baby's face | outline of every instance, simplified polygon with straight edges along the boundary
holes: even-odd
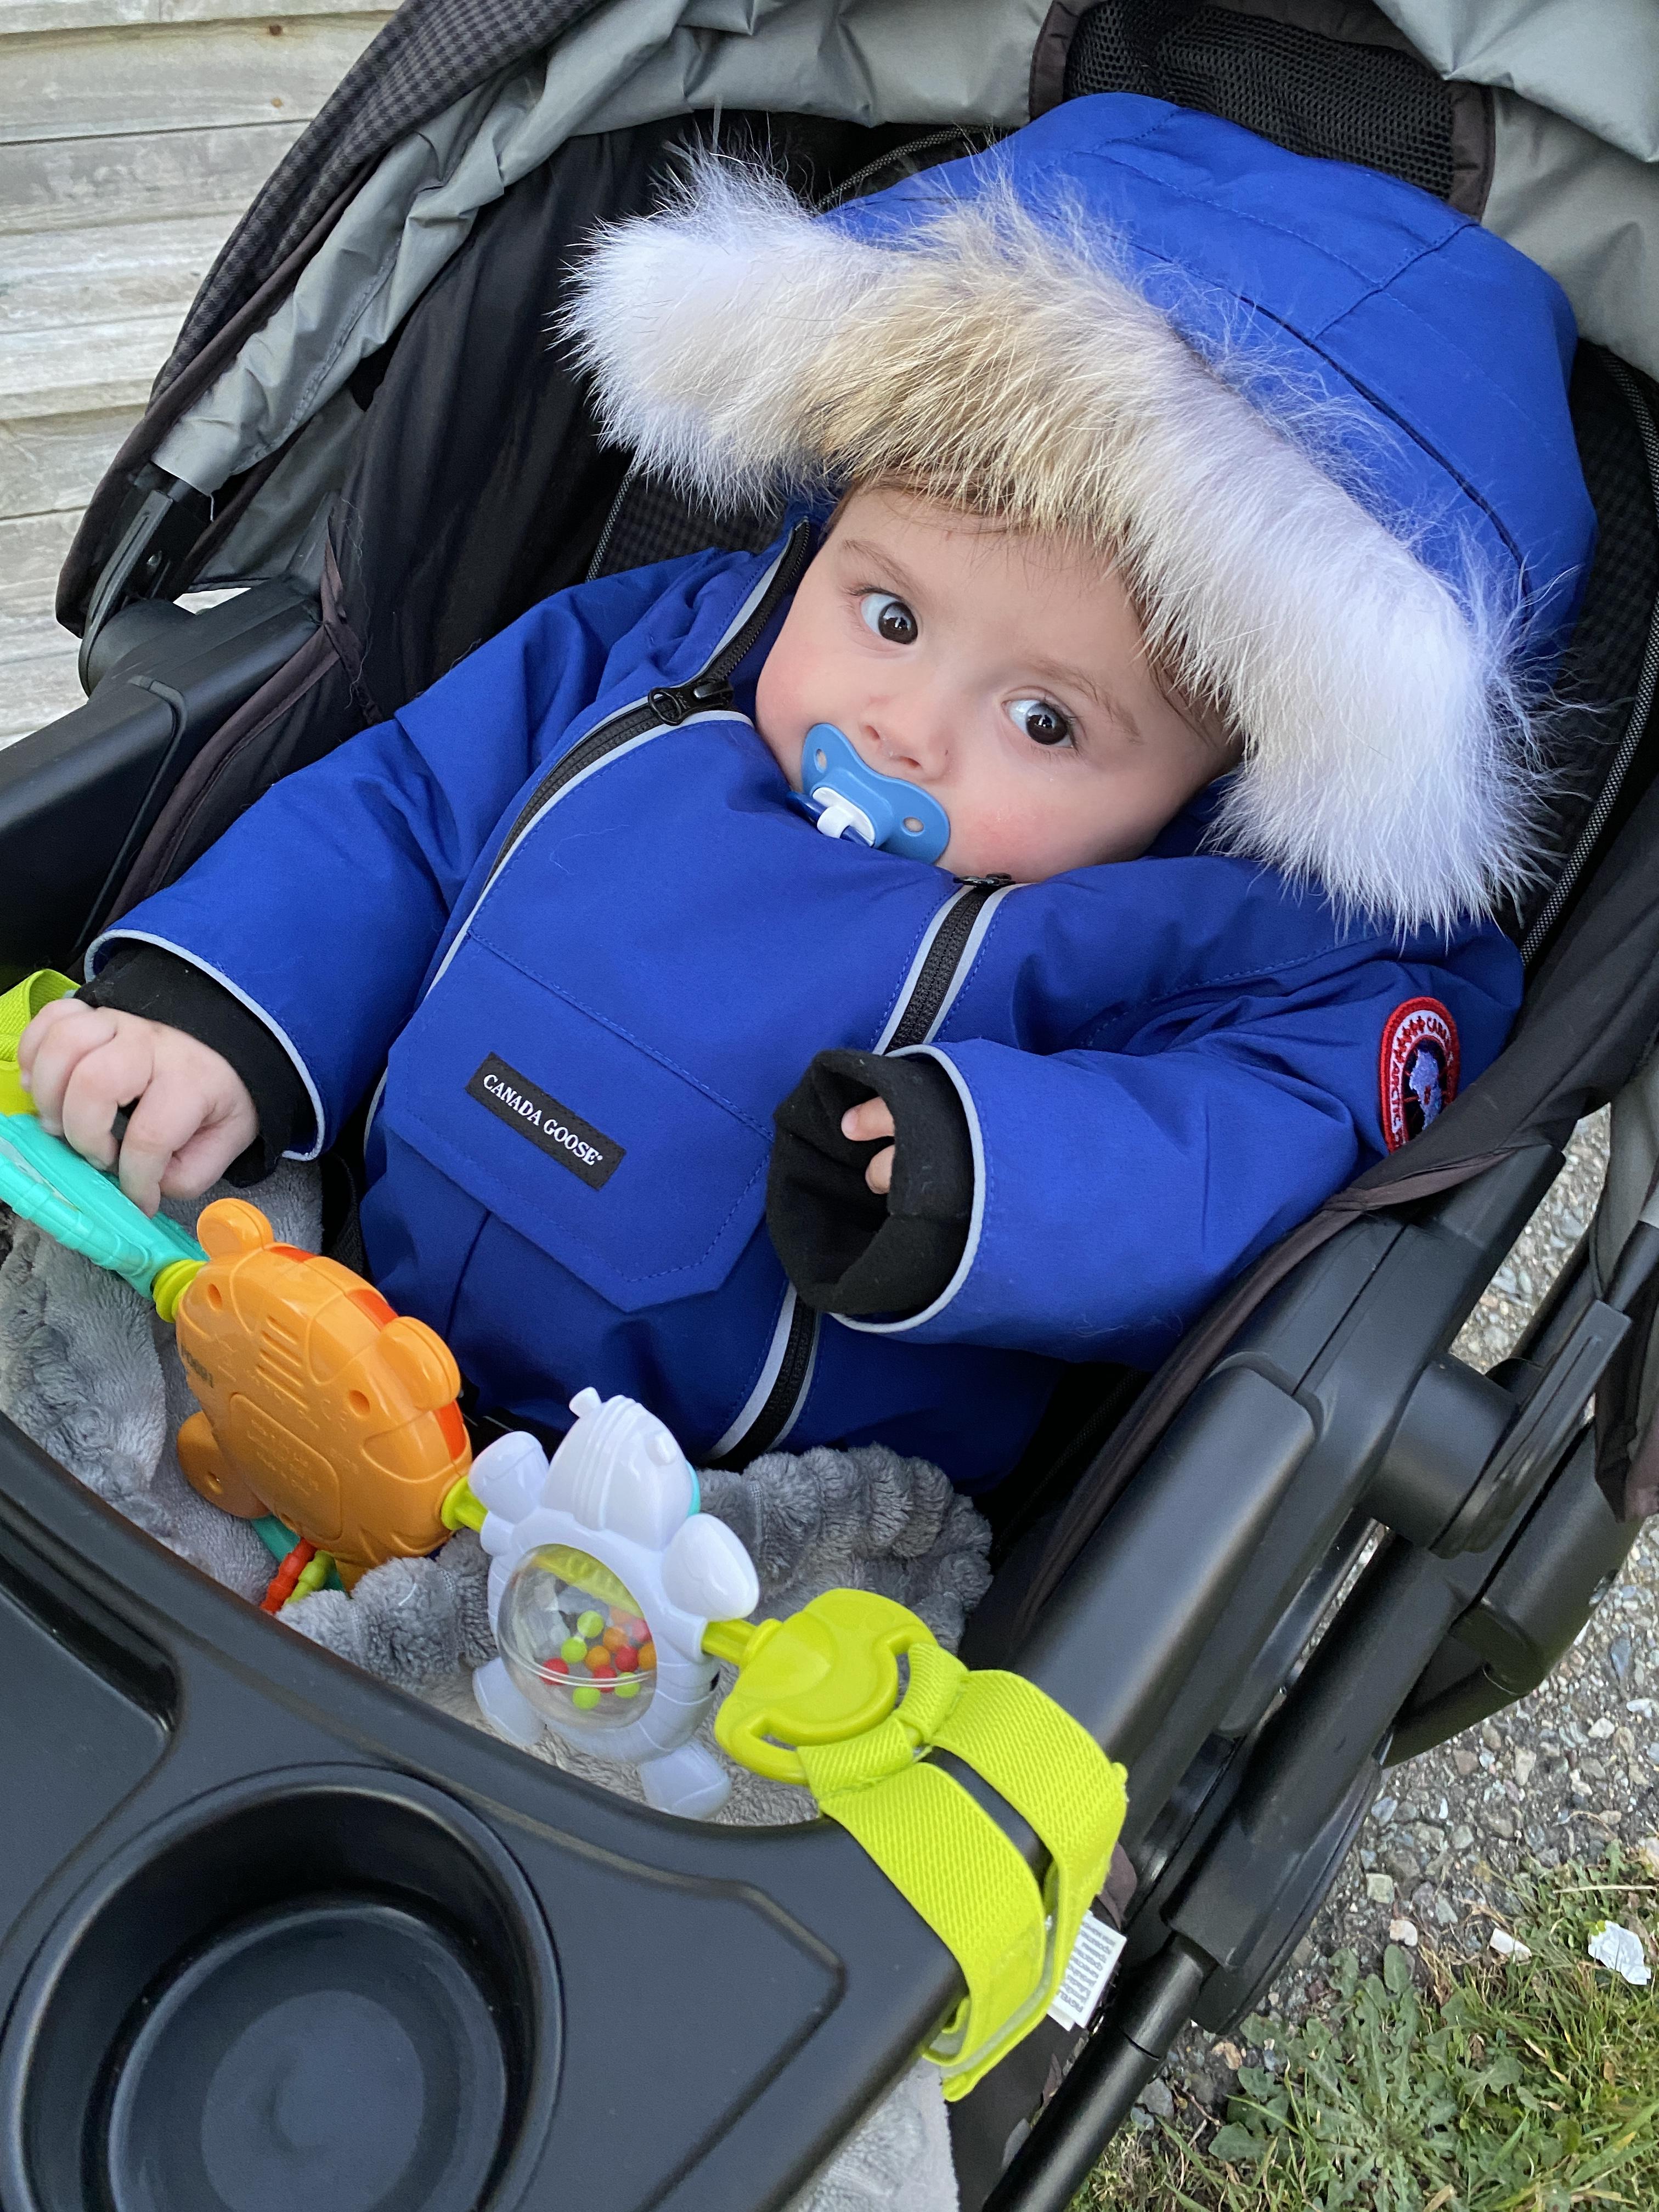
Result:
[[[947,811],[952,833],[939,865],[960,876],[1000,874],[1030,883],[1075,867],[1137,857],[1195,793],[1231,763],[1224,746],[1196,728],[1163,691],[1146,657],[1140,625],[1126,591],[1106,561],[1062,541],[1023,538],[898,490],[875,489],[850,496],[805,576],[757,684],[757,719],[761,733],[793,787],[799,789],[802,742],[813,723],[835,724],[876,770],[923,786]]]

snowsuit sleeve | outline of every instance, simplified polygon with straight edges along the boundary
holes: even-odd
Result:
[[[275,786],[180,880],[134,908],[94,945],[87,966],[91,977],[121,944],[152,945],[185,959],[259,1017],[284,1050],[309,1100],[311,1126],[294,1156],[318,1157],[374,1080],[411,1012],[457,909],[469,906],[509,825],[511,806],[529,780],[581,733],[583,713],[602,691],[625,683],[630,637],[649,632],[699,580],[707,556],[606,579],[545,601],[473,653],[400,713]]]
[[[931,1342],[969,1343],[1151,1367],[1237,1271],[1383,1152],[1382,1041],[1392,1014],[1408,1000],[1431,999],[1443,1006],[1460,1036],[1462,1082],[1480,1073],[1501,1048],[1521,993],[1518,957],[1490,926],[1435,962],[1375,957],[1246,988],[1236,998],[1208,994],[1119,1024],[1092,1048],[1040,1054],[979,1039],[920,1047],[950,1074],[968,1120],[975,1183],[966,1245],[951,1282],[921,1313],[889,1322],[844,1318],[842,1325]]]

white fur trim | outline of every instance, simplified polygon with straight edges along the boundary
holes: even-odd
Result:
[[[1317,461],[1333,404],[1270,401],[1233,389],[1227,362],[1206,365],[1119,271],[1114,242],[1073,215],[1036,221],[1000,185],[877,244],[807,214],[775,179],[707,161],[666,212],[602,230],[586,254],[562,328],[594,376],[604,429],[648,468],[718,503],[752,503],[794,488],[896,475],[1031,532],[1065,531],[1105,548],[1119,561],[1146,618],[1149,642],[1193,696],[1223,706],[1245,738],[1215,842],[1324,886],[1342,911],[1406,927],[1447,925],[1528,879],[1537,768],[1513,667],[1513,610],[1495,605],[1472,554],[1455,586],[1443,580]]]

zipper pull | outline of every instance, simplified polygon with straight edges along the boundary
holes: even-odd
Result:
[[[648,693],[647,703],[660,722],[678,726],[694,713],[728,706],[735,696],[731,684],[725,677],[708,672],[684,685],[659,687]]]
[[[1008,874],[995,873],[981,876],[957,876],[953,878],[962,888],[981,888],[988,890],[998,890],[1010,886],[1014,879]]]

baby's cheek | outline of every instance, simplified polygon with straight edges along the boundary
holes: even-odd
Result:
[[[1056,859],[1057,835],[1045,811],[968,792],[955,793],[949,808],[952,835],[939,864],[950,872],[967,876],[1007,874],[1018,882],[1036,881],[1076,863],[1069,859]]]
[[[808,656],[791,646],[787,625],[762,670],[756,688],[756,720],[760,733],[793,785],[799,787],[801,747],[806,728],[815,720],[829,717],[811,709],[810,702],[814,686],[811,670],[805,664]]]

